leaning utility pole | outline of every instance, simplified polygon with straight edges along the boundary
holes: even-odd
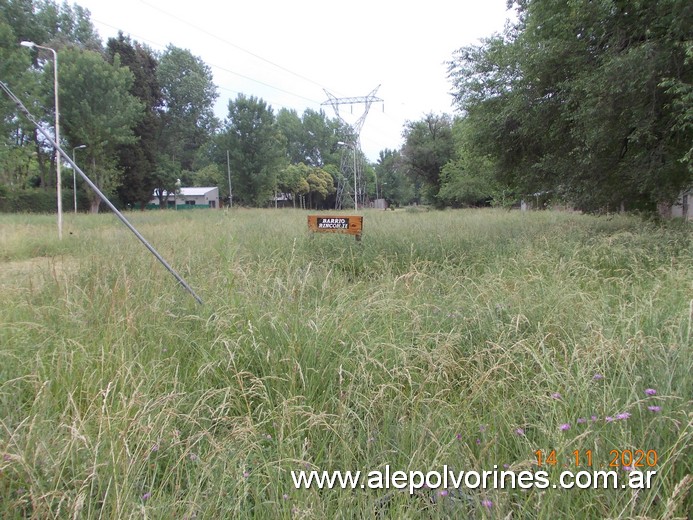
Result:
[[[352,199],[355,209],[358,209],[359,202],[363,207],[366,196],[366,190],[363,175],[363,166],[360,142],[360,133],[372,103],[384,101],[375,95],[380,85],[367,95],[359,97],[337,98],[325,89],[328,99],[321,105],[331,105],[339,119],[346,125],[351,127],[354,132],[351,142],[341,143],[346,147],[342,153],[340,169],[341,176],[338,180],[335,209],[340,209]],[[340,115],[339,105],[352,105],[352,114],[354,104],[364,104],[363,114],[353,123],[349,123]],[[351,181],[353,177],[353,198],[350,192]]]

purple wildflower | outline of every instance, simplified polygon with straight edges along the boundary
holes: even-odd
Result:
[[[608,417],[605,417],[605,422],[613,422],[614,420],[614,418],[610,416],[606,416]]]
[[[615,418],[617,420],[625,420],[629,418],[630,418],[631,414],[628,412],[624,412],[616,415]]]
[[[147,499],[151,498],[152,494],[151,492],[146,492],[148,493],[143,494],[142,499],[144,501],[149,500]]]
[[[551,397],[556,400],[561,400],[562,398],[561,394],[557,392],[551,394]]]
[[[515,433],[519,436],[524,436],[525,434],[525,432],[523,428],[517,428],[515,431]]]
[[[653,396],[657,394],[657,392],[656,390],[651,388],[647,388],[644,392],[647,396]]]
[[[481,503],[482,506],[485,507],[489,509],[493,506],[493,502],[487,499],[483,499]]]
[[[633,470],[632,466],[623,466],[622,470],[628,472],[633,471]]]
[[[283,500],[287,500],[289,499],[289,495],[287,494],[283,494]]]
[[[578,418],[577,421],[578,424],[583,424],[587,422],[588,421],[584,418]]]
[[[599,373],[597,373],[593,376],[593,380],[598,381],[604,379],[604,375]]]
[[[647,407],[649,411],[656,413],[661,411],[662,410],[661,406],[656,405],[652,405]]]
[[[482,433],[486,431],[486,425],[480,425],[479,427],[479,431]]]
[[[243,473],[243,477],[246,478],[247,478],[251,475],[250,474],[248,471],[244,471]]]
[[[448,490],[442,490],[439,492],[439,496],[443,497],[448,496],[449,492]]]
[[[158,444],[154,444],[151,449],[151,452],[158,452],[159,450],[159,446]]]
[[[481,439],[477,438],[476,440],[476,444],[479,445],[481,444]]]
[[[456,439],[459,440],[463,439],[462,438],[462,435],[459,433],[456,434]]]
[[[572,426],[568,423],[564,423],[559,426],[559,429],[562,431],[566,431],[570,429],[571,427]]]

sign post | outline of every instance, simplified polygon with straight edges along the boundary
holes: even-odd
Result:
[[[324,215],[320,216],[316,215],[308,215],[308,226],[311,231],[315,232],[338,233],[349,234],[354,235],[357,241],[361,240],[363,225],[363,216],[349,216],[335,215],[337,216]]]

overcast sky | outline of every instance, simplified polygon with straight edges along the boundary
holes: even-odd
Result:
[[[362,150],[371,161],[377,160],[379,152],[385,148],[398,149],[402,144],[402,130],[406,120],[418,121],[428,113],[453,113],[445,63],[451,59],[455,50],[502,30],[511,12],[506,11],[506,0],[429,0],[413,2],[386,2],[382,0],[354,0],[339,3],[314,0],[253,0],[221,2],[210,0],[79,0],[74,2],[90,10],[92,21],[104,42],[120,30],[156,50],[162,50],[169,44],[188,49],[211,67],[219,96],[214,112],[221,119],[226,118],[228,102],[240,94],[262,98],[277,112],[281,108],[295,109],[300,116],[306,108],[325,111],[328,117],[336,117],[331,105],[321,106],[328,98],[325,89],[338,98],[366,96],[380,85],[376,95],[384,101],[372,105],[361,133]],[[342,105],[339,112],[349,124],[363,114],[364,105]]]

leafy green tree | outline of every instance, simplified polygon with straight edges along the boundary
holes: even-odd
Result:
[[[318,209],[321,204],[326,200],[329,195],[335,193],[336,189],[334,185],[334,180],[332,176],[327,170],[318,167],[314,167],[309,170],[308,176],[305,179],[309,187],[308,191],[309,203],[310,208]]]
[[[496,179],[522,193],[549,191],[587,210],[622,207],[653,209],[658,202],[670,200],[692,181],[690,169],[681,161],[693,140],[692,128],[680,124],[686,91],[672,86],[690,84],[692,71],[685,61],[685,41],[689,40],[693,17],[690,1],[678,0],[615,2],[608,0],[566,2],[555,0],[525,0],[514,3],[520,16],[517,25],[485,41],[457,52],[449,68],[457,103],[473,127],[471,143],[476,155],[493,157]]]
[[[414,181],[423,184],[426,199],[431,202],[436,202],[441,182],[440,177],[443,167],[453,156],[455,148],[452,132],[452,118],[446,114],[438,115],[432,113],[427,115],[421,121],[408,122],[404,131],[405,143],[401,153],[403,167],[406,172]]]
[[[218,95],[213,80],[211,70],[200,58],[193,56],[190,51],[169,45],[159,60],[156,70],[156,77],[163,96],[163,106],[161,110],[161,123],[159,137],[159,147],[158,162],[155,174],[157,189],[171,191],[182,170],[193,171],[199,151],[204,148],[211,138],[218,124],[213,112],[213,105]]]
[[[90,11],[78,5],[70,5],[66,0],[60,5],[53,1],[45,0],[36,2],[35,15],[35,26],[37,30],[33,40],[37,43],[41,41],[48,42],[53,47],[62,47],[70,45],[75,45],[83,49],[98,52],[102,52],[102,43],[90,19]]]
[[[128,67],[133,74],[134,78],[130,93],[140,100],[144,108],[143,116],[134,128],[136,142],[120,145],[117,150],[118,164],[123,173],[122,182],[117,191],[120,198],[124,203],[143,206],[151,199],[156,183],[154,175],[157,163],[158,137],[161,125],[160,110],[162,106],[163,98],[157,79],[156,72],[158,63],[152,51],[146,47],[124,36],[121,31],[116,38],[112,38],[107,42],[106,53],[109,62],[113,64],[117,55],[122,66]]]
[[[24,188],[29,179],[32,171],[32,150],[30,146],[34,130],[24,118],[17,117],[17,108],[4,93],[0,93],[0,134],[3,144],[0,148],[0,183]],[[32,88],[32,77],[26,73],[30,63],[29,54],[18,45],[15,33],[7,21],[0,14],[0,78],[14,90],[17,95],[21,94],[27,104],[26,92]]]
[[[52,1],[10,0],[0,0],[0,26],[8,25],[12,31],[12,36],[8,38],[8,33],[0,28],[1,47],[4,54],[1,58],[2,77],[10,86],[34,115],[52,126],[54,119],[53,65],[52,54],[43,50],[20,48],[19,43],[26,40],[55,49],[59,54],[66,46],[78,46],[85,49],[101,50],[100,40],[91,22],[89,12],[78,6],[72,6],[65,2],[60,5]],[[23,118],[15,119],[11,116],[9,120],[17,122],[10,138],[13,144],[7,149],[8,167],[14,171],[13,178],[18,181],[17,173],[24,177],[22,183],[46,187],[55,187],[55,150],[46,144],[35,128]],[[21,52],[19,60],[31,59],[31,63],[25,62],[24,71],[9,73],[9,68],[15,67],[17,51]],[[7,112],[4,99],[0,104],[0,112],[3,117],[14,112]],[[6,127],[3,131],[3,137],[8,136]]]
[[[328,164],[339,165],[340,158],[338,150],[335,154],[336,143],[340,141],[347,141],[352,132],[337,119],[329,119],[323,111],[315,111],[307,108],[300,118],[295,110],[281,109],[277,116],[277,124],[286,139],[287,147],[287,155],[290,162],[295,164],[302,163],[311,166],[322,167]]]
[[[248,98],[240,93],[235,100],[229,102],[229,113],[219,138],[218,157],[223,150],[229,150],[234,194],[234,199],[243,204],[258,206],[264,206],[273,194],[276,187],[278,172],[286,165],[285,144],[284,137],[278,128],[272,108],[262,100],[252,96]]]
[[[684,133],[693,130],[693,81],[689,78],[679,77],[681,78],[667,78],[662,82],[661,86],[667,89],[666,93],[672,96],[672,103],[675,110],[674,122],[674,128]],[[685,64],[688,67],[693,68],[693,39],[682,43],[686,53]],[[682,163],[687,164],[689,171],[693,170],[693,141],[690,141],[690,147],[686,151],[684,145],[685,154],[679,159]]]
[[[374,167],[378,180],[380,197],[385,199],[390,206],[402,206],[412,203],[415,199],[415,194],[414,185],[411,179],[405,172],[405,164],[400,152],[395,150],[386,149],[380,152],[378,160]]]
[[[280,170],[277,180],[277,190],[282,193],[288,194],[291,198],[294,208],[296,207],[296,201],[302,196],[306,194],[310,191],[310,187],[306,179],[310,171],[310,167],[302,163],[290,164]]]
[[[211,187],[222,187],[228,182],[224,174],[217,164],[212,163],[198,170],[192,174],[192,181],[190,184],[194,186]]]
[[[120,183],[120,173],[115,165],[116,150],[119,145],[132,143],[136,140],[132,130],[142,118],[143,108],[142,103],[130,93],[133,82],[133,74],[129,69],[120,66],[119,57],[115,56],[113,64],[106,62],[101,54],[95,52],[70,49],[62,52],[59,70],[60,77],[61,123],[63,134],[71,146],[87,145],[83,153],[85,172],[105,194],[113,193]],[[89,193],[92,212],[97,212],[101,201],[95,194]]]
[[[438,196],[442,203],[454,206],[479,206],[488,205],[498,192],[500,188],[494,177],[494,164],[490,157],[476,154],[473,147],[468,145],[470,125],[467,120],[460,119],[453,126],[453,134],[455,141],[455,154],[452,160],[443,167],[441,174],[441,186]]]
[[[277,125],[284,137],[286,142],[286,153],[288,161],[292,164],[306,163],[306,156],[304,142],[306,133],[301,119],[296,110],[292,109],[283,108],[278,111],[276,119]]]

